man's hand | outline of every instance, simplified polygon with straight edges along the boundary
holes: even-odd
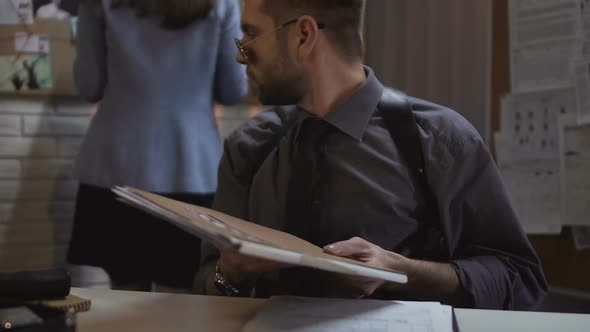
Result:
[[[352,238],[350,240],[336,243],[324,247],[324,252],[333,255],[352,259],[366,263],[376,268],[387,269],[403,272],[407,271],[409,265],[411,260],[405,257],[395,253],[387,251],[384,249],[360,238]],[[343,290],[345,295],[353,297],[367,297],[372,295],[375,291],[386,283],[385,281],[369,278],[349,276],[342,275],[341,279]]]
[[[252,296],[256,281],[264,274],[276,271],[281,269],[290,267],[290,265],[256,258],[227,251],[221,251],[219,259],[217,263],[221,274],[230,284],[246,296]],[[207,276],[206,285],[206,294],[211,295],[224,295],[217,288],[214,283],[215,273],[211,273]]]
[[[357,297],[370,296],[380,287],[385,286],[389,289],[405,293],[418,300],[433,301],[438,301],[457,306],[465,306],[472,302],[460,283],[457,273],[451,264],[414,260],[386,250],[378,246],[359,238],[353,239],[329,245],[324,248],[325,252],[336,256],[345,257],[364,262],[376,268],[383,268],[398,271],[404,273],[408,276],[408,284],[387,283],[383,281],[368,278],[350,277],[338,277],[339,281],[343,282],[344,295]]]
[[[278,271],[278,270],[290,267],[292,265],[252,257],[232,252],[225,251],[221,253],[218,263],[219,264],[220,272],[229,282],[237,286],[253,286],[256,281],[262,274]]]

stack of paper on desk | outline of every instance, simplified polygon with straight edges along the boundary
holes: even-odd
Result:
[[[279,262],[345,274],[368,277],[392,282],[407,283],[407,276],[399,272],[374,268],[362,262],[334,256],[324,253],[323,249],[292,235],[232,217],[216,211],[184,203],[132,188],[114,187],[113,191],[125,202],[171,222],[185,231],[226,250],[234,250],[243,254]]]
[[[438,303],[428,302],[405,302],[362,300],[318,299],[290,297],[277,297],[270,299],[254,318],[244,327],[243,332],[295,331],[300,332],[330,332],[334,331],[361,332],[369,331],[374,332],[412,332],[416,331],[433,332],[453,332],[452,308]]]

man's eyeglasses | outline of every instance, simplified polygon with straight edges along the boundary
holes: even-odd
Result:
[[[262,34],[251,40],[245,43],[242,43],[241,39],[235,38],[235,42],[238,49],[243,57],[246,61],[250,58],[248,58],[248,53],[245,49],[245,47],[264,37],[285,27],[291,24],[295,23],[299,20],[298,18],[284,23],[278,26],[272,30]],[[318,23],[318,28],[323,30],[326,26],[322,23]]]

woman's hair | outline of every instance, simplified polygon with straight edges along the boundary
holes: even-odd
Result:
[[[111,0],[110,5],[111,9],[126,7],[135,9],[138,17],[154,16],[158,16],[162,17],[162,27],[168,29],[183,29],[194,22],[206,18],[215,4],[216,0]]]

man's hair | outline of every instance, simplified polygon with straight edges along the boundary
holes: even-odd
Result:
[[[354,59],[362,56],[363,50],[361,32],[361,26],[363,22],[363,9],[365,0],[264,0],[262,10],[273,18],[280,24],[303,15],[309,15],[315,18],[317,22],[325,24],[324,29],[330,41],[342,54],[347,59]]]

